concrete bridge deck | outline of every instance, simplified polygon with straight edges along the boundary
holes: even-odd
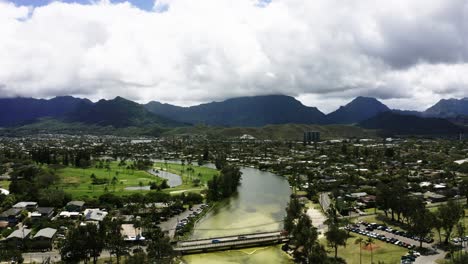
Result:
[[[280,230],[274,232],[270,232],[247,234],[238,235],[194,240],[186,241],[179,241],[174,248],[175,251],[181,254],[188,254],[205,252],[212,251],[217,251],[250,247],[278,244],[289,241],[289,236],[282,234]]]

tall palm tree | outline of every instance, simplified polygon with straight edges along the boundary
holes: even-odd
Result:
[[[361,237],[360,237],[356,239],[354,243],[355,244],[359,244],[359,248],[360,256],[359,254],[360,260],[360,262],[358,263],[362,264],[362,247],[361,245],[364,241],[365,240]]]
[[[371,252],[371,264],[373,264],[373,245],[375,244],[373,239],[369,237],[365,242],[366,247],[367,246],[370,246]]]

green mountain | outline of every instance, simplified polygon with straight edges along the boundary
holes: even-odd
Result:
[[[316,108],[305,106],[293,97],[281,95],[268,95],[266,96],[259,96],[232,98],[221,102],[215,102],[188,107],[182,107],[156,102],[151,102],[145,105],[146,109],[156,114],[182,122],[217,126],[238,127],[258,127],[271,124],[285,124],[289,123],[304,124],[316,124],[323,123],[325,115]]]
[[[341,107],[335,111],[327,115],[327,123],[332,124],[350,124],[357,123],[375,116],[380,113],[390,111],[390,109],[375,98],[367,97],[363,97],[359,96],[346,105]]]
[[[117,96],[114,100],[105,100],[103,99],[94,104],[81,104],[77,106],[75,110],[66,114],[63,120],[66,122],[74,122],[104,126],[112,126],[118,128],[134,126],[141,127],[152,125],[169,126],[167,127],[188,125],[180,122],[174,121],[164,117],[159,116],[148,111],[141,105],[132,101]]]
[[[198,125],[189,127],[181,127],[168,130],[162,135],[178,135],[205,136],[209,138],[238,138],[246,134],[253,136],[257,139],[272,140],[283,140],[302,141],[304,131],[315,131],[320,132],[321,138],[324,140],[342,138],[377,138],[376,131],[362,128],[357,126],[349,125],[319,125],[297,124],[282,124],[278,125],[269,125],[261,127],[218,127]]]
[[[32,123],[41,118],[48,117],[59,118],[70,112],[75,110],[77,106],[81,104],[86,105],[92,104],[92,102],[87,99],[82,99],[69,96],[61,96],[50,99],[20,98],[0,98],[0,127],[6,127]]]
[[[385,112],[367,120],[360,122],[359,126],[363,128],[380,130],[384,135],[456,135],[467,130],[464,128],[456,125],[445,119],[437,118],[427,118],[410,115],[402,115],[391,112]]]
[[[468,98],[464,98],[460,99],[443,99],[441,100],[433,106],[424,111],[424,116],[439,117],[450,117],[450,118],[459,116],[468,115]]]

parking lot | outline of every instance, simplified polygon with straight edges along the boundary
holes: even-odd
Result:
[[[359,223],[345,227],[345,229],[354,233],[358,234],[385,242],[391,244],[405,248],[409,250],[408,254],[401,257],[401,263],[404,264],[414,263],[418,258],[424,258],[426,262],[430,258],[434,258],[440,254],[437,250],[432,249],[431,243],[433,242],[432,238],[423,238],[423,245],[426,249],[427,256],[421,256],[421,254],[415,250],[420,243],[419,238],[406,232],[399,230],[397,230],[387,226],[374,223],[369,223],[361,221]],[[416,263],[425,263],[419,261]]]

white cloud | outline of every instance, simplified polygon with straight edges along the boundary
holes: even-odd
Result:
[[[45,97],[70,94],[89,97],[93,99],[114,97],[118,95],[142,102],[154,100],[186,105],[238,96],[279,93],[296,96],[308,105],[314,105],[328,112],[357,95],[375,96],[394,107],[421,109],[442,98],[467,96],[468,48],[468,2],[461,0],[408,1],[404,0],[387,1],[291,0],[274,0],[268,4],[262,4],[257,0],[156,0],[153,12],[143,11],[127,3],[114,4],[104,1],[89,5],[72,4],[56,2],[38,8],[20,7],[0,1],[0,96],[22,96]]]

